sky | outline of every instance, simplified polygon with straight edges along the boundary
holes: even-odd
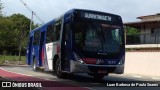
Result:
[[[33,10],[45,23],[55,18],[60,16],[66,12],[67,11],[74,8],[82,9],[86,9],[99,11],[116,14],[121,16],[123,20],[123,22],[131,22],[138,21],[138,19],[135,19],[139,16],[150,15],[158,13],[160,13],[160,0],[21,0],[23,1],[27,4],[27,6]],[[31,12],[29,12],[26,8],[20,1],[20,0],[1,0],[1,3],[2,1],[4,7],[3,11],[4,15],[8,16],[13,14],[15,13],[19,13],[24,15],[29,18],[31,18]],[[42,24],[41,23],[43,22],[39,21],[34,15],[33,21],[36,23]]]

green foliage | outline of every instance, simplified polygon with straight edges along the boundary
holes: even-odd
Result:
[[[135,28],[130,27],[126,27],[127,33],[127,35],[135,35],[140,34],[140,30],[139,30]]]
[[[18,54],[18,52],[21,47],[22,50],[22,52],[23,56],[25,54],[25,50],[27,43],[29,31],[30,21],[30,19],[29,19],[23,15],[21,14],[14,14],[8,17],[4,17],[4,16],[0,18],[0,45],[1,49],[0,47],[0,54],[4,54],[3,53],[5,50],[7,54]],[[33,25],[31,25],[35,27],[37,26]]]
[[[4,56],[9,55],[17,55],[21,56],[21,52],[23,56],[24,55],[26,54],[26,47],[29,33],[30,23],[30,19],[29,19],[23,15],[21,14],[14,14],[10,16],[4,16],[2,13],[3,6],[2,5],[1,0],[0,1],[0,55],[4,55]],[[36,24],[35,26],[33,22],[32,25],[32,29],[36,28],[37,26]],[[4,62],[1,60],[1,56],[0,57],[0,62]],[[17,58],[12,57],[12,58],[17,60]],[[19,60],[21,60],[21,57],[19,57]],[[23,60],[23,57],[22,58]]]
[[[16,39],[17,43],[16,45],[18,45],[18,48],[16,49],[21,50],[22,48],[22,51],[25,51],[26,43],[27,43],[26,40],[27,42],[27,37],[29,32],[30,20],[28,18],[21,14],[14,14],[10,17],[13,22],[14,20],[14,24],[12,26],[16,33],[15,32],[15,37],[17,40]]]
[[[3,7],[1,1],[1,0],[0,1],[0,17],[2,17],[2,11]]]
[[[9,17],[2,17],[0,21],[0,28],[1,26],[0,31],[0,48],[1,46],[0,51],[4,50],[2,51],[5,51],[4,48],[8,49],[7,48],[9,49],[11,44],[14,46],[16,44],[13,44],[14,39],[12,39],[12,32],[14,31],[10,31],[12,27],[11,28],[12,22],[10,21],[11,20],[7,18]]]

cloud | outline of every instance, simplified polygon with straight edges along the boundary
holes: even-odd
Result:
[[[22,0],[27,3],[27,4],[32,10],[36,12],[39,17],[46,22],[52,20],[52,19],[61,15],[70,9],[74,8],[87,9],[93,10],[100,11],[117,14],[122,16],[124,22],[136,21],[136,17],[146,15],[154,14],[159,12],[160,5],[159,4],[160,1],[158,0],[152,0],[148,1],[144,0],[106,0]],[[9,10],[6,8],[3,10],[8,14],[6,15],[11,15],[13,12],[15,13],[20,13],[25,15],[29,18],[31,17],[31,13],[21,4],[19,0],[2,0],[2,1],[6,7],[7,6],[10,10],[11,8],[11,11]],[[34,21],[40,23],[35,17],[34,20]]]

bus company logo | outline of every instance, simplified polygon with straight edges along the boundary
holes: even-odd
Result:
[[[48,46],[47,49],[47,51],[50,51],[51,49],[52,48]]]
[[[97,59],[96,64],[103,64],[105,62],[101,59]]]
[[[49,51],[49,49],[51,48],[47,47],[47,51]]]
[[[2,87],[11,87],[11,82],[2,82]]]

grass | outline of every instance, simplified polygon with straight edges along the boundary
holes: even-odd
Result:
[[[0,55],[0,65],[7,61],[8,62],[14,62],[19,61],[19,56],[13,56],[5,55],[7,56],[3,55]],[[22,63],[26,63],[26,56],[21,56],[21,59]]]

